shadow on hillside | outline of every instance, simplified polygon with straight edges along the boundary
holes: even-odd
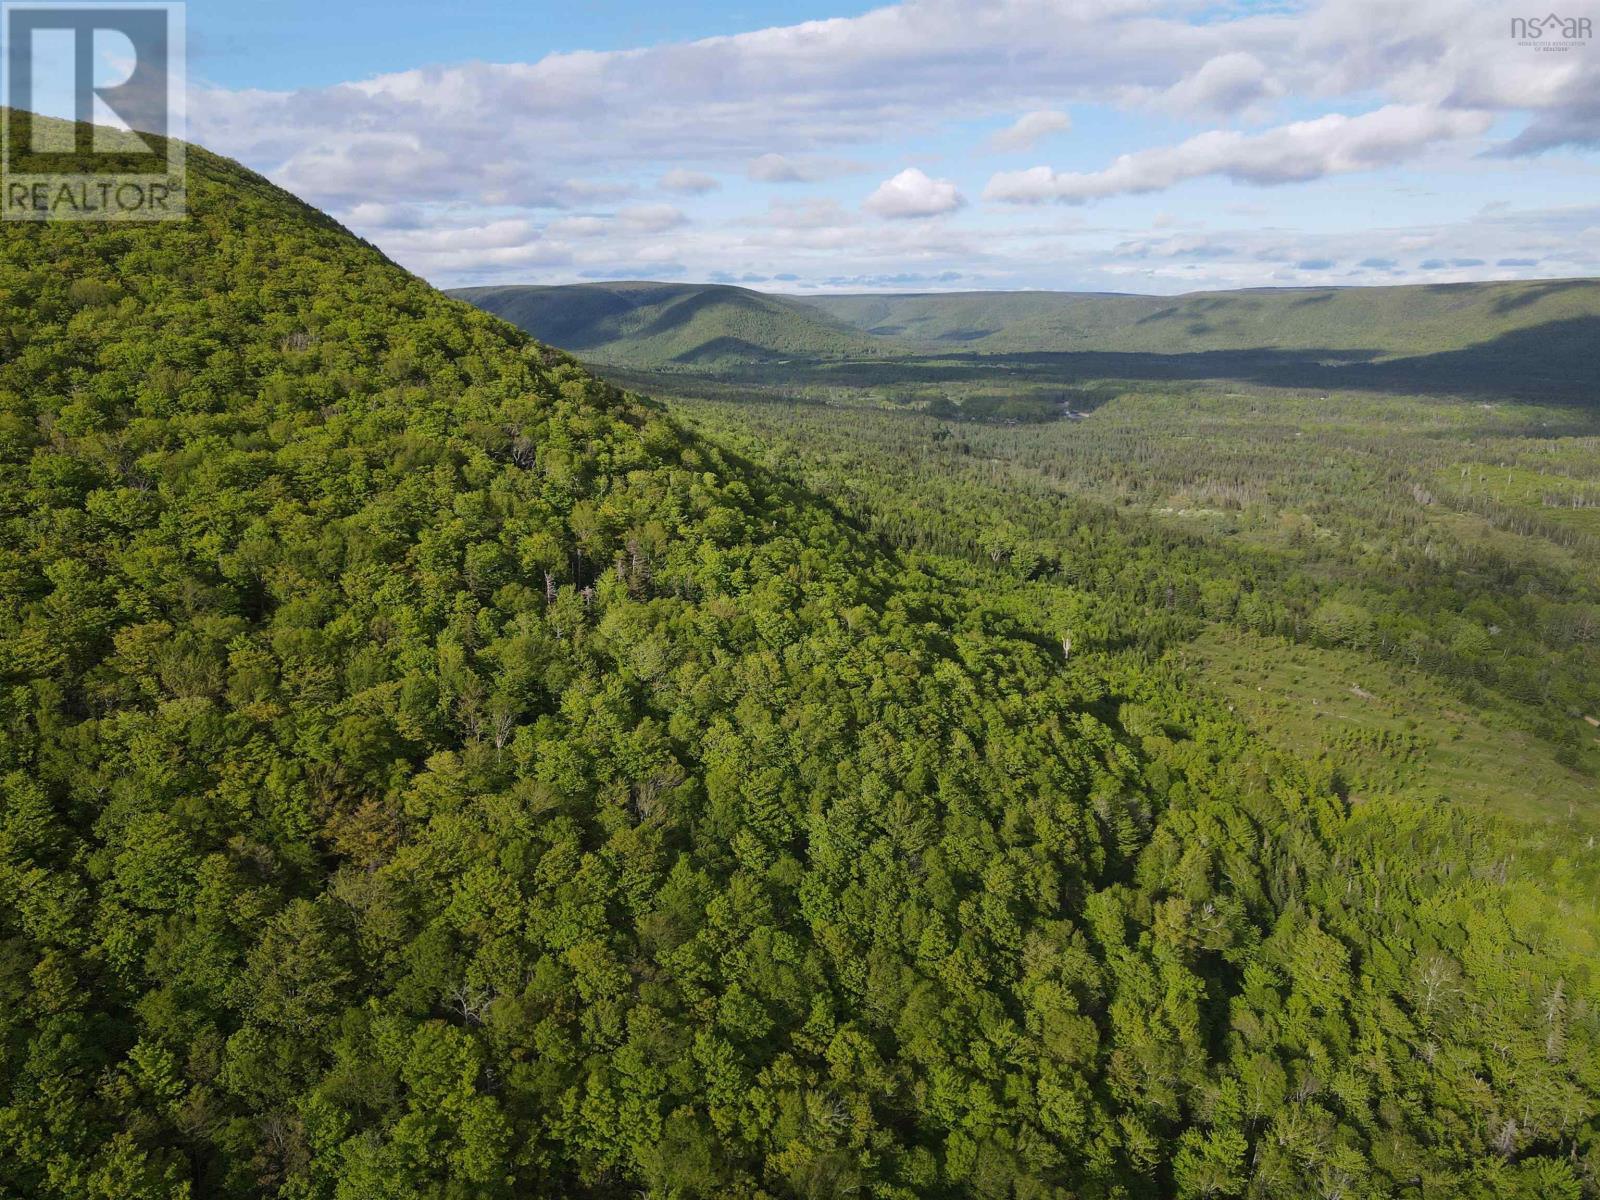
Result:
[[[635,332],[634,337],[653,337],[674,332],[688,325],[702,312],[730,302],[728,295],[722,294],[707,288],[677,300]],[[753,308],[753,305],[743,304],[742,307]]]
[[[1600,317],[1578,317],[1515,331],[1483,343],[1452,351],[1381,360],[1377,350],[1229,350],[1166,354],[1100,351],[954,355],[932,360],[897,358],[880,364],[853,362],[826,369],[830,381],[865,386],[972,379],[976,375],[1007,375],[1020,381],[1074,382],[1101,379],[1156,381],[1231,381],[1292,389],[1356,390],[1600,404]]]
[[[672,363],[703,366],[725,363],[758,363],[780,361],[780,352],[740,338],[724,335],[709,340],[672,358]]]
[[[1493,305],[1494,312],[1502,315],[1536,302],[1550,295],[1573,289],[1592,288],[1596,285],[1593,280],[1579,279],[1553,280],[1534,285],[1517,292],[1504,295],[1496,299]]]
[[[1252,311],[1260,308],[1263,302],[1258,296],[1203,296],[1195,298],[1179,300],[1139,317],[1134,323],[1141,326],[1181,320],[1194,322],[1197,317],[1226,316],[1233,315],[1238,311]],[[1197,332],[1192,324],[1189,332]]]

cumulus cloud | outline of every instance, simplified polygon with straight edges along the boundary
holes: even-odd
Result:
[[[800,201],[774,200],[770,203],[766,214],[758,222],[785,229],[811,229],[832,227],[850,224],[854,218],[836,201],[828,198],[807,198]]]
[[[568,179],[555,186],[555,190],[563,197],[562,201],[553,206],[560,207],[568,203],[585,203],[619,199],[635,192],[632,185],[608,180]]]
[[[1226,8],[1205,15],[1178,0],[1004,0],[914,0],[848,17],[626,51],[554,53],[531,63],[465,63],[392,73],[359,82],[295,91],[199,89],[191,106],[191,130],[204,142],[252,163],[316,201],[412,202],[434,198],[521,205],[568,203],[561,181],[575,174],[645,165],[661,170],[687,144],[706,163],[780,159],[755,168],[758,178],[814,179],[818,157],[911,131],[933,132],[942,121],[1013,113],[1039,98],[1125,107],[1155,104],[1188,116],[1253,111],[1285,95],[1367,98],[1418,108],[1524,113],[1529,119],[1505,152],[1523,154],[1600,142],[1600,55],[1523,53],[1507,38],[1502,7],[1470,0],[1437,0],[1397,7],[1391,0],[1329,0],[1268,14]]]
[[[517,218],[458,224],[439,223],[430,227],[392,231],[384,239],[386,250],[404,265],[442,275],[458,270],[471,270],[477,273],[515,272],[537,267],[564,267],[573,260],[567,246],[549,237],[529,220]]]
[[[1176,83],[1163,94],[1164,106],[1178,113],[1232,115],[1283,95],[1285,89],[1256,55],[1243,51],[1234,51],[1208,59],[1197,71]]]
[[[1135,238],[1117,244],[1108,252],[1111,257],[1133,260],[1158,259],[1174,259],[1192,262],[1211,260],[1230,260],[1250,257],[1261,258],[1263,253],[1258,250],[1249,255],[1231,241],[1215,241],[1206,237],[1175,236],[1155,238]],[[1275,254],[1274,259],[1281,257]]]
[[[889,218],[923,218],[951,212],[966,203],[953,181],[932,179],[918,168],[908,168],[878,186],[864,202],[863,207],[878,216]]]
[[[768,153],[753,159],[748,163],[746,169],[747,177],[753,180],[765,182],[799,182],[808,178],[807,173],[799,165],[786,156],[774,153]]]
[[[965,279],[962,272],[951,270],[932,274],[913,272],[900,272],[889,274],[855,275],[851,276],[830,276],[821,281],[822,285],[831,288],[844,288],[868,290],[901,290],[907,287],[923,287],[928,285],[951,284]]]
[[[1406,160],[1431,144],[1483,134],[1491,120],[1483,113],[1442,111],[1414,106],[1389,106],[1354,117],[1336,113],[1251,134],[1230,130],[1212,130],[1179,144],[1122,155],[1101,172],[1061,173],[1044,166],[996,174],[985,188],[984,198],[1008,203],[1081,202],[1109,196],[1161,191],[1187,180],[1213,175],[1258,185],[1304,182],[1328,175],[1367,170]]]
[[[1049,135],[1069,131],[1072,123],[1068,113],[1052,110],[1037,110],[1025,114],[1009,127],[991,136],[988,143],[989,148],[997,152],[1006,153],[1031,150],[1040,139]]]
[[[558,282],[581,278],[666,277],[709,278],[712,272],[768,275],[764,288],[798,291],[819,287],[908,288],[940,286],[1167,292],[1270,285],[1328,276],[1295,275],[1297,264],[1326,260],[1351,283],[1397,283],[1600,274],[1600,205],[1476,215],[1453,224],[1322,232],[1244,221],[1237,228],[1152,230],[1146,222],[1088,224],[1076,218],[1018,221],[971,230],[947,220],[882,221],[825,199],[793,198],[749,219],[688,224],[663,233],[636,232],[612,217],[593,217],[607,227],[604,237],[585,237],[567,223],[587,218],[564,215],[537,228],[503,226],[495,236],[473,233],[426,242],[385,233],[385,247],[410,269],[445,282]],[[1451,264],[1480,257],[1495,266],[1458,267]],[[960,273],[956,285],[933,282],[948,272]],[[1424,271],[1419,263],[1430,258],[1446,265]]]
[[[610,261],[606,266],[587,268],[577,272],[575,277],[581,280],[669,280],[681,278],[687,274],[687,268],[680,262],[646,259]]]
[[[1600,206],[1580,206],[1561,209],[1523,210],[1515,214],[1481,214],[1450,224],[1316,232],[1253,228],[1233,229],[1224,234],[1200,235],[1182,231],[1130,238],[1107,249],[1088,252],[1099,257],[1099,272],[1121,273],[1138,281],[1137,290],[1169,291],[1177,280],[1189,285],[1198,274],[1211,288],[1260,286],[1292,278],[1295,271],[1334,271],[1354,277],[1351,282],[1401,283],[1490,278],[1526,278],[1534,274],[1574,276],[1590,275],[1600,268],[1600,241],[1585,241],[1582,234],[1600,218]]]
[[[400,240],[409,248],[436,251],[483,249],[499,249],[524,246],[536,237],[537,227],[526,219],[503,219],[482,224],[457,227],[433,227],[407,231]]]
[[[687,216],[680,210],[668,204],[649,204],[622,208],[617,214],[617,220],[636,231],[658,232],[681,226],[687,222]]]
[[[812,182],[860,170],[862,165],[843,159],[793,156],[770,152],[752,158],[746,165],[746,176],[753,181],[775,183]]]
[[[1191,23],[1180,10],[1159,18],[1124,0],[1089,0],[1064,8],[1053,0],[915,0],[843,18],[627,51],[556,53],[530,63],[469,62],[387,74],[359,82],[291,92],[202,90],[191,104],[191,129],[201,140],[264,168],[314,199],[351,197],[406,200],[434,197],[516,204],[543,203],[555,181],[578,172],[662,163],[691,145],[700,162],[738,164],[775,155],[791,164],[761,163],[756,177],[808,180],[839,172],[838,151],[914,130],[932,132],[945,119],[1016,112],[1023,97],[1050,95],[1099,101],[1119,89],[1162,87],[1230,48],[1228,31]],[[1092,38],[1096,54],[1080,52]]]
[[[360,203],[349,209],[343,215],[348,224],[369,230],[397,230],[422,228],[429,223],[429,216],[420,206],[400,204]]]
[[[1584,100],[1538,115],[1526,128],[1498,151],[1503,157],[1514,157],[1532,155],[1559,148],[1600,148],[1600,70],[1586,82],[1595,90]]]
[[[674,168],[664,173],[658,181],[658,187],[666,191],[689,195],[700,195],[718,189],[721,185],[715,177],[704,173],[678,168]]]
[[[1147,230],[1067,231],[1059,220],[1013,214],[959,241],[960,221],[865,221],[860,211],[793,210],[714,222],[686,221],[710,180],[738,197],[744,181],[811,184],[863,169],[874,147],[1012,121],[990,144],[1016,151],[1066,129],[1065,109],[1098,132],[1108,111],[1129,140],[1124,157],[996,176],[985,195],[1020,203],[1137,194],[1208,176],[1261,186],[1412,164],[1443,150],[1465,171],[1504,171],[1504,164],[1463,159],[1504,128],[1490,154],[1527,157],[1529,172],[1561,170],[1537,155],[1600,147],[1600,55],[1523,53],[1508,37],[1503,7],[1474,0],[1310,0],[1289,6],[1195,6],[1184,0],[882,0],[861,15],[628,50],[554,53],[532,62],[448,64],[290,92],[197,87],[190,106],[190,133],[338,214],[409,266],[445,283],[550,265],[564,275],[659,262],[705,276],[712,268],[820,278],[960,270],[969,278],[1162,287],[1179,272],[1203,271],[1216,284],[1257,281],[1259,242],[1237,261],[1216,250],[1246,243],[1229,235],[1195,257],[1105,258],[1109,247]],[[1375,240],[1371,247],[1306,245],[1290,227],[1274,245],[1278,267],[1324,256],[1340,263],[1394,256],[1411,273],[1424,257],[1470,257],[1471,246],[1436,246],[1430,229]],[[1580,271],[1580,244],[1514,213],[1482,248],[1485,259],[1528,260],[1547,270]],[[536,229],[517,245],[429,244],[415,236],[426,226],[487,228],[510,211],[533,219]],[[642,186],[689,211],[622,216]],[[1295,226],[1301,215],[1276,198],[1249,220]],[[1179,136],[1159,135],[1152,113],[1196,123]],[[1342,115],[1300,120],[1317,103]],[[1119,205],[1103,205],[1106,227],[1118,221]],[[1226,224],[1227,209],[1203,214]]]
[[[575,216],[551,221],[546,227],[547,232],[558,237],[590,238],[605,235],[611,228],[611,223],[602,218],[593,216]]]

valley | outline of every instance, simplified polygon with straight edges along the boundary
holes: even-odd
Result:
[[[1061,293],[958,293],[919,295],[770,295],[732,286],[625,283],[464,289],[454,294],[601,365],[710,392],[730,383],[749,392],[815,400],[858,399],[873,403],[974,409],[974,415],[1052,415],[1079,390],[1105,380],[1156,382],[1174,386],[1236,382],[1279,388],[1533,400],[1593,406],[1593,347],[1600,339],[1600,282],[1576,280],[1308,289],[1280,288],[1174,297]]]
[[[1359,296],[1003,298],[837,298],[824,303],[645,284],[469,291],[530,331],[441,292],[260,174],[191,146],[185,221],[5,224],[0,251],[0,1195],[84,1200],[594,1197],[1065,1200],[1585,1198],[1600,1181],[1600,586],[1594,522],[1600,419],[1585,339],[1595,285],[1489,285],[1368,309]]]
[[[1156,365],[1129,379],[1094,374],[1108,365],[1099,349],[1036,357],[1028,371],[1010,369],[1008,356],[723,363],[713,375],[682,372],[676,359],[652,367],[597,365],[619,381],[667,399],[709,437],[735,437],[742,450],[837,504],[897,548],[988,569],[1003,587],[1020,578],[1082,590],[1084,581],[1117,576],[1130,544],[1149,554],[1173,540],[1200,563],[1174,579],[1163,602],[1187,634],[1208,630],[1287,636],[1301,654],[1334,660],[1342,653],[1378,672],[1420,671],[1447,684],[1419,718],[1444,727],[1450,703],[1487,701],[1496,712],[1483,727],[1512,759],[1526,757],[1526,737],[1562,760],[1539,788],[1563,814],[1573,797],[1592,795],[1600,747],[1586,718],[1600,708],[1600,659],[1590,630],[1600,620],[1600,541],[1590,491],[1600,482],[1600,416],[1592,403],[1551,403],[1505,394],[1492,403],[1451,395],[1260,386],[1247,378],[1163,383]],[[978,297],[817,297],[796,302],[869,324],[969,315]],[[1594,289],[1459,289],[1473,311],[1527,309],[1546,296],[1600,296]],[[1029,322],[1053,305],[1108,326],[1093,297],[1001,297],[995,309]],[[1496,796],[1512,811],[1539,812],[1526,778],[1491,771],[1470,790]],[[1082,522],[1119,521],[1117,539],[1086,555]],[[1415,344],[1437,315],[1423,311],[1420,329],[1391,326],[1390,337]],[[1117,589],[1129,606],[1149,603],[1150,579]],[[1592,373],[1571,373],[1576,394],[1596,386]],[[1105,297],[1114,310],[1154,298]],[[1070,364],[1064,374],[1036,359],[1052,357]]]

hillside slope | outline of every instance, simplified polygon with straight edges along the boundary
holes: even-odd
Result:
[[[1378,358],[1457,350],[1541,327],[1558,328],[1567,322],[1600,320],[1600,279],[1557,280],[1380,287],[1257,289],[1166,297],[1085,293],[970,293],[891,296],[805,296],[801,302],[835,319],[868,332],[917,342],[989,353],[1085,351],[1175,354],[1213,351],[1282,349],[1366,352]]]
[[[760,472],[500,322],[439,294],[255,174],[192,150],[189,220],[158,225],[4,225],[0,245],[0,1193],[47,1198],[298,1197],[1130,1197],[1346,1193],[1571,1196],[1593,1175],[1600,1052],[1591,927],[1562,907],[1570,870],[1508,865],[1494,829],[1422,810],[1363,821],[1320,775],[1253,745],[1240,724],[1127,658],[1072,660],[982,597],[886,554],[821,502]]]
[[[455,294],[593,362],[652,372],[738,373],[757,383],[763,367],[775,378],[846,362],[866,365],[875,379],[950,378],[951,365],[922,367],[919,360],[959,355],[964,373],[983,372],[987,360],[1050,378],[1237,379],[1281,386],[1540,396],[1586,402],[1598,394],[1592,347],[1600,333],[1600,280],[1574,280],[1356,288],[1263,289],[1169,297],[1098,293],[1000,292],[780,297],[720,286],[633,283],[463,289]]]
[[[1083,293],[1038,291],[996,292],[807,295],[796,298],[803,304],[842,323],[877,336],[896,339],[926,349],[971,350],[1015,327],[1048,318],[1064,319],[1073,315],[1093,325],[1111,323],[1113,313],[1155,311],[1159,298],[1111,293]]]
[[[509,321],[537,337],[596,362],[621,365],[707,367],[730,362],[755,362],[801,356],[809,358],[870,357],[886,352],[885,344],[790,299],[731,286],[621,282],[559,286],[508,286],[459,289],[452,294]]]

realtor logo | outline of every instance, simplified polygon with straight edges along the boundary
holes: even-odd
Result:
[[[0,124],[0,216],[7,220],[163,220],[185,216],[184,164],[185,68],[184,5],[180,3],[85,4],[9,2],[0,7],[4,44],[2,93],[7,107]]]

